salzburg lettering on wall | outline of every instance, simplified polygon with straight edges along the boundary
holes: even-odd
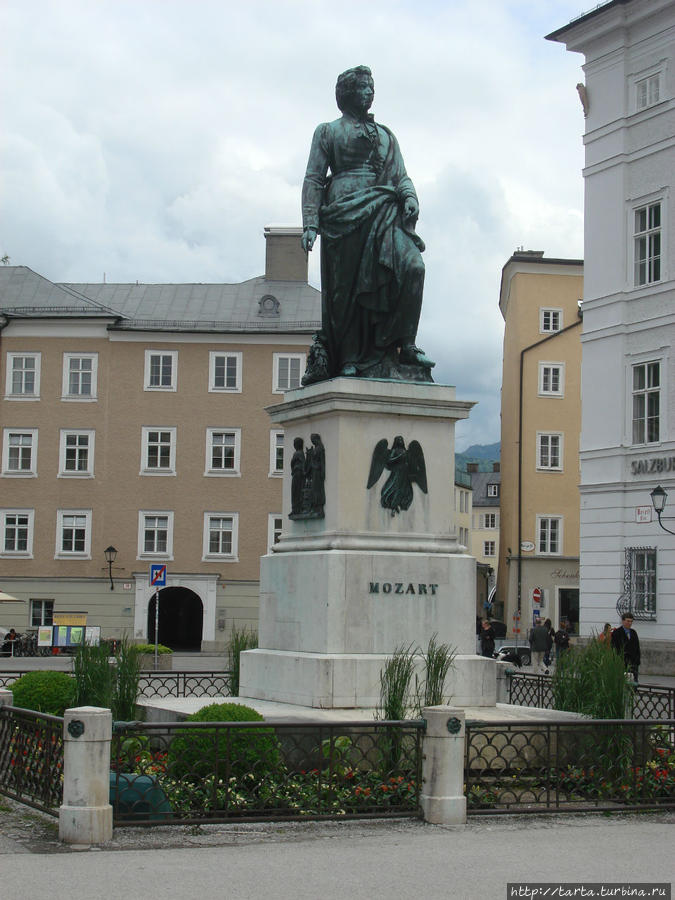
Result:
[[[385,594],[394,594],[429,595],[435,596],[437,592],[438,584],[417,583],[377,582],[369,582],[369,593],[374,594],[382,593]]]
[[[647,459],[632,460],[631,465],[631,475],[650,474],[669,472],[675,472],[675,456],[669,457],[662,457]]]

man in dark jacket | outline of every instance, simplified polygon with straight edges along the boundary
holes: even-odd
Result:
[[[611,647],[623,655],[626,670],[631,672],[636,683],[638,682],[638,674],[641,656],[638,636],[636,632],[632,627],[633,621],[633,617],[631,613],[627,613],[622,616],[622,621],[621,626],[615,629],[611,637]]]
[[[530,633],[529,638],[532,662],[532,666],[536,672],[540,672],[544,670],[543,660],[545,655],[550,648],[550,637],[549,630],[538,618]]]

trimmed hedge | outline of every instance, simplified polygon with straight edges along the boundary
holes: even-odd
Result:
[[[63,716],[65,709],[75,706],[77,688],[75,680],[69,675],[64,672],[35,670],[25,674],[9,686],[13,696],[13,703],[15,707],[33,710],[59,716]]]
[[[253,773],[259,778],[277,771],[282,762],[278,741],[272,728],[257,729],[224,729],[184,730],[177,733],[169,748],[169,774],[175,778],[202,778],[219,772],[219,777],[238,776]],[[244,705],[229,703],[213,703],[186,718],[190,722],[253,722],[264,721],[264,717],[251,708]]]

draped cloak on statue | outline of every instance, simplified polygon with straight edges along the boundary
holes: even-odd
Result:
[[[375,123],[372,114],[360,119],[346,111],[340,119],[320,125],[315,131],[303,187],[303,227],[316,229],[321,236],[322,316],[323,340],[327,350],[330,377],[343,373],[367,375],[398,347],[414,344],[421,310],[425,266],[420,255],[425,246],[414,230],[415,219],[403,219],[404,203],[409,198],[417,199],[413,185],[407,174],[395,136],[388,128]]]

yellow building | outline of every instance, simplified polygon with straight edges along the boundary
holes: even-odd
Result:
[[[583,292],[583,260],[546,259],[541,251],[516,251],[502,269],[499,307],[505,321],[501,417],[501,514],[497,598],[505,604],[504,616],[511,634],[520,610],[521,636],[528,633],[536,613],[557,623],[565,618],[572,633],[579,633],[579,467],[581,332],[579,305]]]
[[[167,566],[166,587],[161,590],[159,640],[177,649],[219,649],[233,625],[257,624],[259,561],[281,530],[281,476],[284,463],[283,431],[272,427],[264,408],[281,400],[284,390],[298,386],[304,370],[306,352],[320,318],[320,293],[307,284],[307,258],[300,246],[300,228],[266,228],[266,275],[238,284],[54,284],[26,267],[0,267],[2,457],[0,527],[0,584],[21,602],[2,604],[0,625],[19,629],[51,623],[54,614],[64,611],[86,612],[88,625],[101,626],[103,636],[154,640],[154,589],[150,583],[150,565]],[[117,550],[110,569],[103,551]]]

